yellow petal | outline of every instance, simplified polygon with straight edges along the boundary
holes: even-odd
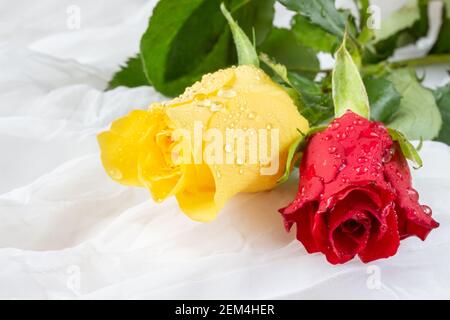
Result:
[[[197,98],[201,98],[207,96],[216,92],[227,85],[234,80],[235,75],[234,71],[234,67],[226,69],[220,70],[214,73],[206,74],[202,77],[201,81],[197,81],[190,87],[186,88],[185,92],[178,97],[169,102],[166,103],[167,106],[174,106],[178,104],[186,103],[191,102]]]
[[[182,211],[192,219],[201,222],[207,222],[213,220],[217,215],[222,206],[215,201],[215,186],[214,179],[208,166],[203,164],[198,165],[193,164],[186,166],[186,172],[184,190],[176,194],[177,200]]]
[[[200,121],[205,130],[218,128],[225,140],[227,128],[248,130],[253,129],[257,134],[259,129],[265,129],[269,134],[272,129],[279,129],[279,154],[278,169],[271,175],[261,175],[261,164],[245,163],[241,165],[236,164],[217,164],[209,166],[215,190],[213,202],[215,206],[211,204],[209,195],[205,198],[197,197],[196,206],[188,207],[179,203],[184,212],[189,208],[189,216],[195,216],[192,211],[196,208],[201,208],[200,202],[206,202],[201,215],[204,216],[205,208],[220,210],[227,200],[237,193],[242,192],[254,192],[268,190],[276,186],[277,181],[284,171],[288,149],[291,144],[299,135],[297,128],[306,133],[308,129],[308,122],[298,112],[296,107],[285,90],[275,83],[261,70],[251,66],[241,66],[226,70],[234,72],[234,76],[222,87],[198,98],[174,105],[168,105],[167,114],[176,127],[187,129],[193,137],[195,133],[194,121]],[[229,78],[222,75],[223,70],[213,73],[212,77],[216,76],[220,79]],[[191,183],[198,183],[194,180],[187,179],[184,186],[188,189]],[[269,161],[267,165],[275,164]],[[211,216],[215,216],[215,211],[213,211]]]
[[[137,167],[139,155],[139,142],[148,132],[152,125],[151,120],[147,111],[139,110],[134,110],[127,115],[113,122],[109,131],[101,132],[97,138],[100,146],[101,154],[101,159],[104,167],[109,176],[116,181],[128,185],[140,186],[142,185],[138,178]]]

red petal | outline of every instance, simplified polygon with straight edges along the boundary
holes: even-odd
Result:
[[[339,259],[341,263],[351,259],[357,254],[364,249],[372,231],[372,221],[379,219],[378,214],[378,209],[375,203],[373,203],[368,195],[361,191],[357,190],[347,194],[345,198],[340,201],[328,214],[328,237],[330,248]],[[351,232],[345,232],[346,227],[352,222],[358,227]]]
[[[430,209],[427,207],[421,206],[418,201],[418,194],[412,187],[412,181],[408,165],[397,143],[393,146],[395,151],[391,160],[385,165],[384,174],[387,181],[389,181],[396,193],[396,211],[399,218],[399,222],[400,236],[402,239],[413,235],[417,236],[421,239],[424,240],[432,229],[436,228],[440,225],[431,217],[431,209],[428,215],[423,208]]]
[[[400,242],[397,223],[397,218],[395,210],[391,207],[388,207],[389,212],[386,218],[386,225],[385,229],[386,231],[381,238],[378,237],[376,232],[372,232],[368,241],[366,248],[362,251],[359,254],[360,259],[365,263],[375,260],[389,257],[395,255],[398,249]]]
[[[302,213],[298,216],[297,225],[297,238],[304,246],[308,253],[313,253],[318,251],[315,241],[312,235],[312,229],[314,221],[314,216],[317,210],[317,203],[311,202],[304,206]]]

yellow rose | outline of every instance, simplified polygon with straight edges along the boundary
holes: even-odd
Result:
[[[298,112],[296,107],[285,90],[275,83],[261,70],[253,66],[246,65],[222,70],[203,76],[202,80],[189,87],[182,95],[167,103],[151,105],[148,111],[134,110],[124,117],[113,122],[109,131],[99,134],[98,139],[101,151],[101,158],[106,171],[113,180],[128,185],[146,187],[156,201],[161,201],[172,195],[176,196],[180,207],[185,214],[196,221],[209,221],[215,218],[218,212],[231,197],[240,192],[257,192],[273,188],[283,173],[289,147],[299,134],[297,130],[308,132],[308,123]],[[256,140],[258,151],[252,154],[250,150]],[[237,137],[239,134],[245,133],[243,140],[229,140]],[[199,136],[203,139],[195,145],[196,140]],[[264,168],[268,171],[273,170],[268,174],[263,172]],[[279,166],[272,165],[275,160]],[[267,132],[265,140],[263,132]],[[221,149],[216,148],[219,143]],[[259,159],[254,158],[255,153]],[[261,152],[267,156],[261,156]]]

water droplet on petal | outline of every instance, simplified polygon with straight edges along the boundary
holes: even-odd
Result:
[[[244,172],[245,171],[241,168],[240,170],[239,168],[239,174],[241,174],[241,176]]]
[[[331,154],[335,153],[337,149],[335,146],[331,146],[328,148],[328,152]]]
[[[340,127],[340,123],[338,121],[334,120],[331,124],[331,128],[335,130],[336,129]]]
[[[111,169],[109,172],[110,176],[114,179],[117,180],[121,180],[123,177],[123,175],[121,171],[117,169]]]
[[[211,107],[212,101],[208,99],[203,99],[205,100],[196,100],[197,104],[197,106],[202,107]]]
[[[426,215],[432,215],[432,210],[429,206],[425,205],[422,205],[420,206],[423,211]]]
[[[373,166],[376,171],[381,171],[383,168],[382,164],[380,163],[375,163]]]
[[[223,109],[223,105],[219,102],[213,102],[210,107],[210,109],[212,112],[216,112],[221,110]]]
[[[411,189],[407,189],[407,193],[410,198],[414,201],[418,201],[419,200],[419,196],[418,192],[414,189],[410,188]]]
[[[368,172],[368,168],[365,166],[359,166],[355,168],[356,173],[359,174],[363,174]]]
[[[248,113],[248,116],[246,116],[250,119],[255,119],[255,114],[252,112]]]
[[[364,157],[360,157],[356,160],[360,163],[364,163],[368,162],[368,158]]]
[[[216,95],[222,98],[231,98],[236,97],[237,94],[236,91],[235,91],[231,89],[220,89]]]
[[[305,193],[305,188],[303,185],[301,188],[301,195],[303,195],[304,197]]]
[[[392,157],[393,156],[395,151],[394,148],[389,148],[389,149],[385,151],[382,157],[382,161],[383,163],[387,163],[391,161]]]

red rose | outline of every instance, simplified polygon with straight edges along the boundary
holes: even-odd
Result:
[[[302,242],[309,253],[320,252],[324,253],[328,261],[333,264],[343,263],[350,260],[357,254],[364,263],[394,255],[399,247],[400,240],[412,235],[424,240],[430,231],[439,225],[431,216],[431,208],[419,205],[417,192],[412,188],[409,168],[397,142],[393,142],[384,124],[369,121],[350,111],[341,117],[335,120],[323,131],[312,136],[305,150],[300,167],[300,182],[298,194],[293,202],[287,207],[280,210],[284,218],[288,232],[293,224],[297,223],[297,239]]]

